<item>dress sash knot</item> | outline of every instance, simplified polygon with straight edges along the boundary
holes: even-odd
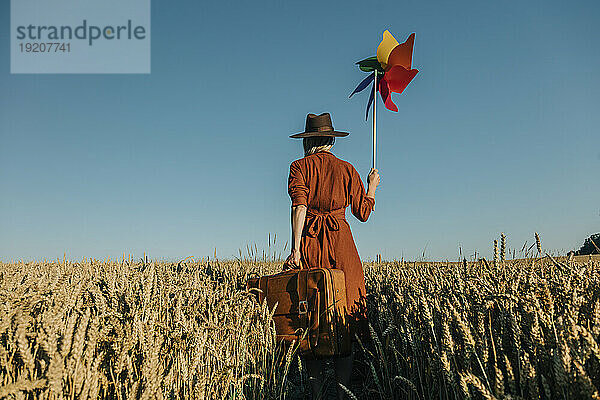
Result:
[[[307,258],[307,264],[309,267],[332,268],[336,266],[335,255],[335,244],[331,234],[332,231],[339,231],[340,226],[338,221],[345,220],[345,207],[329,211],[320,211],[315,209],[307,208],[305,228],[306,236],[303,241],[304,243],[303,255]],[[312,238],[317,239],[320,245],[316,246],[308,246],[308,238]],[[308,254],[309,247],[316,254]],[[315,261],[317,265],[310,265],[314,263]]]

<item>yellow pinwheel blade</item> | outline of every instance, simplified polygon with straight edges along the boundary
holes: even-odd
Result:
[[[395,47],[399,45],[398,41],[394,38],[388,30],[385,30],[383,34],[383,38],[377,49],[377,58],[380,63],[384,69],[387,67],[389,55]]]

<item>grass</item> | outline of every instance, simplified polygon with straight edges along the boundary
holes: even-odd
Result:
[[[0,263],[0,398],[29,399],[302,399],[309,393],[303,367],[293,349],[286,354],[276,343],[270,310],[256,303],[244,289],[247,277],[280,271],[281,262],[240,259],[229,261],[196,261],[189,259],[176,263],[125,260],[111,261]],[[359,346],[355,374],[349,387],[344,389],[350,398],[397,399],[523,398],[564,399],[599,398],[600,380],[600,260],[589,258],[552,259],[548,256],[506,261],[503,252],[493,262],[431,263],[388,262],[365,263],[371,341]]]

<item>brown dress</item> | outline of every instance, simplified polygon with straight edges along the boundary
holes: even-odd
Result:
[[[343,269],[345,274],[347,302],[350,315],[350,329],[362,338],[368,337],[368,331],[366,311],[366,292],[362,264],[351,233],[350,227],[345,218],[345,208],[351,206],[351,213],[362,222],[367,221],[376,200],[367,196],[359,174],[351,164],[326,151],[322,151],[291,162],[288,183],[288,192],[292,201],[292,206],[307,205],[307,214],[301,240],[301,255],[303,265]]]

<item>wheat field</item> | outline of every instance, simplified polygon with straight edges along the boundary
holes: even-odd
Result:
[[[118,261],[100,260],[0,263],[0,399],[302,399],[310,394],[303,365],[292,347],[286,353],[277,345],[270,310],[256,303],[244,287],[247,277],[280,271],[281,262],[243,258],[228,261],[187,259],[177,263],[126,259]],[[502,252],[494,260],[456,263],[365,262],[371,341],[358,346],[355,374],[346,392],[350,399],[576,399],[599,398],[600,382],[600,259],[588,257],[554,259],[546,255],[507,262]]]

